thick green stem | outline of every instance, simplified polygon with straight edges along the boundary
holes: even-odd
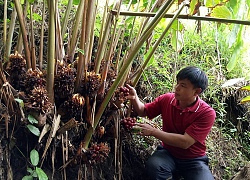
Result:
[[[53,89],[54,85],[54,80],[55,62],[55,1],[51,0],[48,0],[49,12],[49,26],[48,45],[48,57],[47,76],[47,87],[48,95],[52,103],[54,102],[54,93]]]
[[[73,4],[73,0],[68,0],[68,3],[65,14],[63,18],[62,25],[62,29],[61,33],[62,37],[64,37],[66,30],[68,22],[71,9]]]

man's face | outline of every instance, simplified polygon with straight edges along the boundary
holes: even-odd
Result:
[[[187,79],[182,79],[184,80],[178,80],[176,85],[175,88],[175,97],[177,100],[184,101],[191,101],[195,99],[193,98],[197,98],[195,97],[200,93],[201,89],[202,88],[195,88],[193,84]]]

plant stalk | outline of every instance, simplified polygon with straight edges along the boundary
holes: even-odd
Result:
[[[49,25],[48,44],[48,57],[47,62],[48,60],[47,73],[47,87],[48,97],[49,97],[51,102],[53,103],[54,101],[54,90],[53,92],[54,84],[54,80],[55,62],[55,1],[51,0],[48,0],[49,12]]]
[[[25,58],[27,62],[27,68],[31,68],[31,62],[30,51],[28,43],[27,32],[25,28],[24,20],[22,10],[21,5],[19,0],[14,0],[14,2],[17,12],[20,25],[21,28],[23,41],[25,54]]]
[[[185,5],[184,3],[181,7],[176,13],[169,23],[164,31],[161,35],[159,39],[157,40],[153,46],[153,47],[143,64],[139,70],[139,71],[135,79],[132,84],[134,87],[137,84],[143,72],[150,60],[158,46],[164,37],[167,33],[170,28],[174,22],[178,17],[181,12],[185,6]]]
[[[13,11],[11,15],[11,18],[9,26],[8,35],[6,45],[6,57],[7,59],[4,59],[7,61],[8,60],[8,56],[9,57],[11,52],[12,42],[14,31],[16,18],[17,16],[17,12],[15,7],[14,6]]]
[[[36,68],[36,62],[35,47],[34,35],[33,22],[33,5],[30,5],[30,18],[31,34],[31,66],[34,71]]]
[[[41,71],[43,64],[43,53],[44,37],[44,29],[45,13],[45,2],[47,1],[43,0],[43,4],[42,19],[41,34],[40,41],[39,56],[39,67]]]
[[[199,20],[208,21],[223,23],[241,24],[244,25],[250,25],[250,21],[244,20],[229,19],[221,18],[210,17],[196,16],[191,16],[187,14],[180,14],[178,18],[179,19]],[[138,12],[136,12],[122,11],[118,13],[121,15],[128,16],[132,16],[149,17],[153,17],[157,14],[156,13]],[[173,18],[174,14],[169,14],[171,13],[164,15],[164,18]],[[111,10],[112,14],[117,14],[118,12],[114,10]]]

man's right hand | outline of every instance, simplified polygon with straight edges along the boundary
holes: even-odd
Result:
[[[135,100],[137,95],[135,88],[131,86],[128,84],[126,84],[125,87],[129,89],[129,95],[126,96],[126,99],[131,100]]]

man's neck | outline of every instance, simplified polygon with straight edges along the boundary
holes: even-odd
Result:
[[[178,102],[180,107],[182,108],[180,109],[184,109],[191,106],[195,104],[198,98],[199,97],[195,97],[193,100],[187,101],[180,101]]]

